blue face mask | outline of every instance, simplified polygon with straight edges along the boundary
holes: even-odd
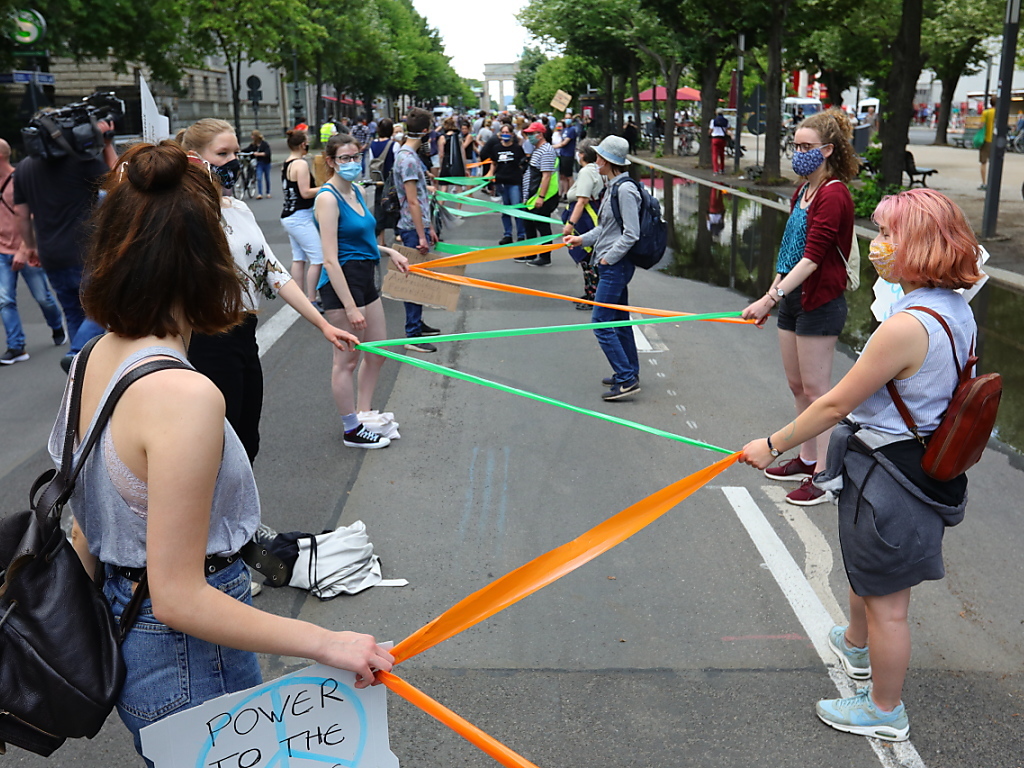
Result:
[[[337,172],[340,177],[348,181],[355,181],[361,176],[362,172],[361,164],[357,163],[346,163],[338,166]]]
[[[504,142],[510,143],[512,140],[512,135],[503,133],[504,134],[500,134],[500,139],[503,143]]]
[[[798,175],[804,177],[809,176],[821,166],[825,162],[825,158],[819,147],[806,152],[794,152],[792,159],[792,167],[794,172]]]

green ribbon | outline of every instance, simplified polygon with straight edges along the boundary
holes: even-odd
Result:
[[[519,218],[560,225],[564,223],[559,219],[542,216],[523,209],[478,199],[469,199],[448,193],[437,191],[434,196],[440,202],[452,202],[482,207],[487,210],[476,212],[468,212],[445,205],[446,209],[452,214],[465,218],[482,215],[493,212],[502,213]]]
[[[519,246],[542,245],[552,242],[557,236],[555,235],[549,235],[525,240],[518,241],[502,246],[487,246],[479,247],[460,245],[451,243],[437,242],[432,250],[450,255],[460,255],[471,252],[486,249]]]
[[[507,393],[523,397],[616,424],[696,447],[731,455],[733,451],[635,422],[574,405],[558,400],[499,383],[470,374],[465,373],[417,358],[412,357],[385,349],[375,348],[360,343],[356,348],[370,352],[432,372],[495,389]],[[436,336],[432,341],[444,340]]]
[[[393,339],[358,344],[355,349],[381,355],[425,370],[540,402],[682,443],[707,450],[730,454],[734,451],[635,422],[568,403],[426,361],[388,350],[383,347],[404,345],[408,339]],[[442,335],[430,338],[432,342],[459,341],[545,334],[558,332],[620,327],[634,325],[719,319],[739,317],[740,312],[724,312],[661,318],[648,318],[632,320],[532,328],[524,328]]]
[[[493,176],[483,177],[478,176],[474,177],[436,177],[434,180],[454,185],[471,185],[479,187],[489,184],[494,178]]]

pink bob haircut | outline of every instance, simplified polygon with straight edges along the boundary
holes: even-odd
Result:
[[[895,271],[900,280],[922,284],[928,287],[953,289],[968,288],[981,279],[978,264],[980,246],[961,209],[946,196],[934,190],[924,188],[907,190],[882,198],[873,214],[873,221],[888,228],[892,241],[897,245]]]

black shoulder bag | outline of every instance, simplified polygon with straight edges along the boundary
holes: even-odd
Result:
[[[99,585],[86,571],[60,525],[61,512],[74,491],[75,482],[121,395],[134,381],[159,370],[188,367],[179,361],[159,360],[143,364],[127,373],[112,390],[83,449],[77,466],[73,467],[74,441],[80,414],[85,365],[96,339],[82,350],[73,384],[60,470],[45,471],[32,485],[29,496],[31,509],[0,518],[0,753],[5,752],[5,742],[47,757],[69,738],[94,737],[114,707],[126,676],[119,646],[134,622],[147,591],[139,585],[118,626]]]

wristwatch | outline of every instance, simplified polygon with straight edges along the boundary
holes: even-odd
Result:
[[[775,459],[779,456],[781,452],[772,445],[771,437],[769,435],[766,439],[771,454]]]
[[[785,291],[779,287],[776,287],[775,292],[778,298],[780,299],[784,297],[785,295]]]

